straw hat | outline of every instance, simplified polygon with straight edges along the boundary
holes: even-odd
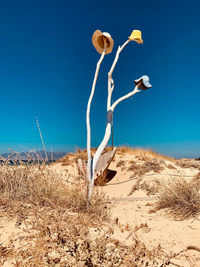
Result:
[[[149,77],[146,75],[143,76],[138,79],[134,81],[135,85],[141,84],[139,85],[139,89],[144,90],[151,88],[152,86],[149,82]]]
[[[98,53],[102,54],[104,50],[104,40],[106,43],[106,49],[105,54],[107,54],[111,53],[113,48],[114,42],[110,34],[106,32],[103,32],[103,34],[100,30],[96,30],[93,35],[92,38],[92,42],[94,46]]]

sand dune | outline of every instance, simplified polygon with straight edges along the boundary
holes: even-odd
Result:
[[[195,181],[194,186],[198,184],[198,174],[200,171],[200,161],[186,159],[178,160],[153,153],[152,151],[124,149],[118,149],[113,161],[109,167],[110,172],[115,169],[116,173],[104,186],[96,186],[94,190],[99,191],[105,194],[104,199],[110,209],[110,213],[111,219],[110,223],[99,228],[91,227],[89,230],[89,235],[91,240],[107,233],[108,229],[112,228],[109,237],[118,240],[126,246],[130,246],[137,240],[141,241],[145,244],[146,248],[150,250],[159,248],[167,255],[171,256],[169,266],[200,266],[200,224],[197,216],[185,219],[176,218],[170,209],[155,209],[160,191],[163,185],[179,179],[184,179],[190,183]],[[77,158],[85,158],[85,152],[80,152],[76,154],[71,154],[64,158],[59,162],[48,167],[65,183],[69,185],[86,185],[84,178],[78,175],[77,162]],[[9,220],[3,215],[0,219],[0,243],[6,245],[12,240],[18,240],[15,246],[20,246],[21,242],[19,237],[23,232],[23,223],[19,226],[16,222],[16,218]],[[123,265],[108,265],[110,266],[146,266],[141,264],[138,265],[131,265],[128,263]],[[3,266],[9,266],[10,262],[6,261]],[[148,266],[162,266],[158,264]]]

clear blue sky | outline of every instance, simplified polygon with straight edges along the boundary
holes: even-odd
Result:
[[[94,48],[91,42],[92,33],[97,29],[109,32],[115,41],[113,52],[105,57],[100,72],[91,111],[92,145],[97,146],[103,138],[106,122],[107,73],[114,58],[117,47],[123,43],[134,29],[141,29],[144,42],[143,46],[133,42],[126,47],[121,55],[113,75],[115,81],[114,100],[133,89],[133,81],[143,75],[148,75],[153,86],[150,90],[143,92],[119,104],[114,113],[114,145],[120,145],[124,144],[151,148],[162,153],[178,156],[200,156],[200,85],[199,81],[200,71],[200,0],[183,0],[163,1],[157,0],[123,1],[59,0],[9,1],[0,1],[0,90],[1,94],[0,103],[0,152],[6,152],[8,147],[18,150],[37,148],[42,148],[38,131],[34,116],[38,116],[44,139],[48,149],[52,146],[54,150],[71,150],[78,146],[82,148],[86,147],[86,133],[85,114],[96,65],[99,55]]]

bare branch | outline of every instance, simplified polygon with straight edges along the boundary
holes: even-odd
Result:
[[[111,106],[111,104],[112,93],[114,89],[114,82],[112,78],[112,74],[116,65],[117,62],[119,58],[119,55],[124,48],[130,41],[131,40],[127,40],[123,45],[118,47],[118,49],[116,53],[116,55],[110,70],[108,74],[108,91],[107,108],[107,112],[110,108]]]
[[[111,107],[111,110],[114,111],[115,107],[122,101],[132,96],[138,92],[142,91],[138,89],[138,84],[133,91],[127,94],[115,101]]]

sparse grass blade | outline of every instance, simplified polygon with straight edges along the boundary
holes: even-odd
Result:
[[[167,208],[169,209],[171,214],[173,214],[176,219],[181,220],[188,219],[194,217],[195,217],[199,214],[200,210],[200,194],[197,187],[195,187],[193,183],[186,180],[187,179],[181,178],[177,178],[173,180],[172,180],[168,183],[163,183],[163,185],[162,185],[158,196],[157,209],[162,209]]]

